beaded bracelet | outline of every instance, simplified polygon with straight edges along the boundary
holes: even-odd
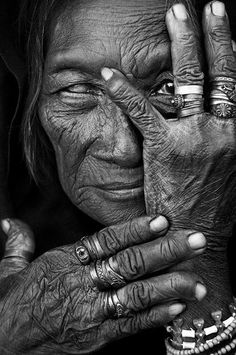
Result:
[[[196,331],[192,329],[188,330],[182,330],[183,320],[179,319],[173,322],[173,327],[168,326],[167,329],[168,332],[173,333],[175,339],[166,339],[166,347],[169,354],[174,355],[189,355],[200,354],[211,349],[215,351],[214,348],[218,348],[220,344],[224,343],[233,337],[234,333],[236,333],[236,302],[234,297],[234,303],[230,304],[229,307],[232,316],[223,322],[221,321],[222,315],[221,311],[212,312],[212,317],[215,321],[215,325],[207,328],[203,329],[204,323],[203,319],[194,320],[193,323],[196,329]],[[231,347],[235,347],[234,339],[230,344],[227,344],[217,351],[211,354],[218,355],[226,354]],[[206,339],[206,337],[214,333],[218,333],[215,337],[210,339]],[[186,342],[181,341],[186,337],[193,340]]]

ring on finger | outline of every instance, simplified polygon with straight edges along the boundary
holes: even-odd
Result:
[[[90,273],[93,281],[99,290],[104,290],[112,288],[117,289],[122,287],[126,285],[126,282],[123,276],[121,275],[112,268],[110,264],[109,259],[107,260],[99,260],[92,265],[90,267]]]
[[[6,249],[2,258],[2,259],[13,258],[21,258],[26,260],[29,261],[32,259],[33,255],[33,253],[26,250],[8,249]]]
[[[199,85],[181,85],[183,86],[179,86],[175,87],[175,94],[178,95],[190,95],[188,94],[201,95],[202,97],[203,93],[203,86]]]
[[[223,77],[216,77],[212,82],[212,89],[210,95],[210,109],[211,113],[220,118],[229,118],[236,117],[236,80],[232,78],[221,76]]]
[[[104,302],[104,309],[105,313],[108,318],[118,318],[130,316],[132,315],[132,312],[120,301],[116,291],[111,291],[105,295]]]
[[[184,94],[186,95],[180,94],[176,94],[171,100],[172,105],[177,109],[177,114],[179,118],[187,117],[195,114],[199,114],[204,112],[204,100],[202,95],[200,94]]]
[[[76,243],[76,254],[79,260],[83,265],[87,265],[92,261],[105,257],[105,254],[102,249],[96,234],[95,235],[88,237],[87,236],[83,237],[80,241]]]

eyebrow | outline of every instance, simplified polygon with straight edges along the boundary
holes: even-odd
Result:
[[[51,76],[55,75],[59,75],[69,71],[72,72],[76,72],[77,75],[81,75],[83,77],[100,78],[100,73],[101,69],[105,66],[113,67],[117,69],[122,71],[122,69],[117,66],[117,62],[111,60],[111,63],[108,64],[106,59],[102,55],[94,56],[89,56],[83,55],[84,52],[82,48],[79,52],[77,47],[76,49],[65,49],[59,50],[49,53],[48,60],[47,60],[50,64],[48,67],[48,74]],[[167,53],[169,46],[169,42],[164,41],[158,45],[158,50],[149,58],[150,68],[151,72],[155,71],[157,75],[163,71],[171,66],[170,59]],[[163,60],[164,58],[168,58],[168,60]]]

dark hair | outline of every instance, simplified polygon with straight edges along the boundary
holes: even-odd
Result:
[[[61,8],[76,0],[23,0],[22,3],[20,18],[20,26],[26,54],[27,62],[27,77],[28,81],[27,88],[27,96],[22,126],[24,145],[24,150],[28,167],[36,182],[41,182],[45,177],[50,178],[55,170],[55,160],[52,146],[43,128],[40,123],[38,115],[38,101],[40,94],[43,79],[44,61],[47,50],[47,35],[51,20],[59,13]],[[184,0],[180,1],[172,0],[167,0],[166,3],[167,10],[173,3],[180,2],[185,4],[190,15],[195,19],[193,3],[194,0]]]

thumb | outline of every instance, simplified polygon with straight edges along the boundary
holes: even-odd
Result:
[[[1,225],[2,229],[7,236],[7,240],[5,246],[5,250],[3,258],[0,265],[1,267],[1,276],[7,276],[11,274],[19,271],[26,267],[29,263],[33,256],[35,249],[35,245],[34,236],[32,231],[28,225],[21,221],[16,219],[5,219],[1,221]]]
[[[149,137],[152,130],[156,138],[161,128],[167,129],[168,126],[163,117],[151,104],[145,97],[144,95],[131,85],[123,74],[117,70],[108,68],[102,68],[101,74],[106,83],[106,87],[109,95],[113,102],[130,118],[133,123],[140,131],[144,138]]]

